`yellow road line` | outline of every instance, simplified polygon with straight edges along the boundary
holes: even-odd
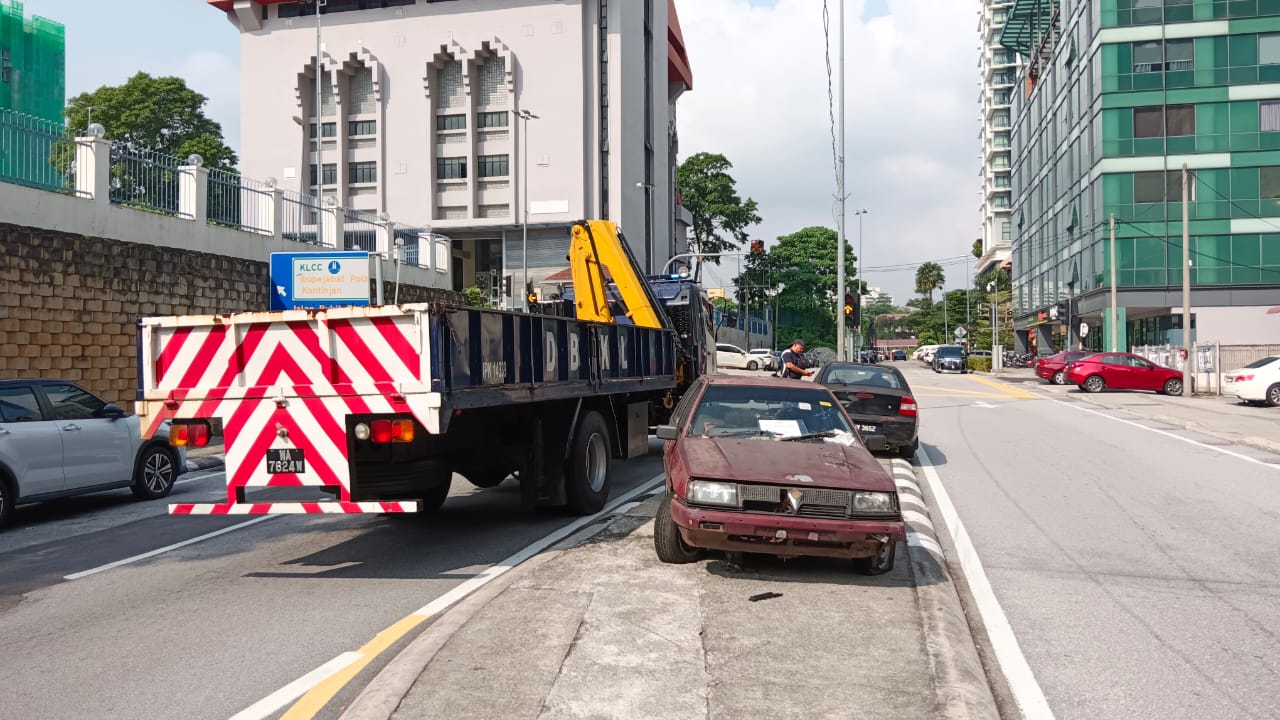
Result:
[[[1004,383],[984,378],[974,374],[963,376],[969,379],[996,389],[1011,397],[1023,399],[1038,399],[1039,396],[1026,391]]]
[[[371,640],[359,649],[360,658],[314,687],[295,703],[281,720],[308,720],[316,716],[332,699],[345,686],[374,659],[406,634],[428,619],[430,615],[414,613],[403,618],[380,632]]]

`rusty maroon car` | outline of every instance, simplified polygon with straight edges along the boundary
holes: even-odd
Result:
[[[897,543],[906,539],[894,481],[871,454],[835,396],[823,386],[791,380],[720,375],[699,379],[686,393],[668,425],[658,427],[658,436],[666,441],[664,458],[668,490],[655,519],[655,549],[660,560],[670,563],[695,562],[706,549],[791,556],[825,556],[851,559],[855,569],[866,574],[881,574],[893,569]]]

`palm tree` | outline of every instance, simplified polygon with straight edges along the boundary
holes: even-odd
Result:
[[[921,264],[917,269],[915,279],[915,288],[917,293],[927,296],[932,303],[932,290],[943,286],[945,278],[944,271],[940,265],[932,261]]]

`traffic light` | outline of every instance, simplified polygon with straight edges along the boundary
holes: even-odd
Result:
[[[538,301],[539,299],[533,288],[533,284],[529,282],[526,286],[526,296],[528,308],[531,312],[537,309]]]
[[[762,254],[765,252],[764,248],[764,244],[763,240],[752,240],[750,243],[750,253],[754,255],[755,254]]]
[[[857,326],[857,321],[855,317],[857,313],[856,301],[855,296],[851,293],[846,293],[844,300],[843,312],[846,325],[853,327]]]

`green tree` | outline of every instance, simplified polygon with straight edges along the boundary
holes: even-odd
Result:
[[[812,226],[781,237],[763,258],[749,260],[748,268],[739,281],[748,289],[747,295],[754,302],[770,299],[779,309],[777,334],[784,342],[793,337],[804,337],[811,347],[836,345],[837,253],[838,237],[836,231],[826,227]],[[846,247],[846,268],[851,271],[856,267],[856,257],[850,247]],[[861,283],[852,277],[848,292],[856,292]],[[767,293],[762,295],[751,288],[764,287]]]
[[[228,169],[233,168],[237,161],[236,154],[225,144],[220,124],[205,115],[206,96],[188,87],[183,79],[176,77],[155,77],[140,71],[120,86],[103,86],[92,92],[82,93],[70,99],[65,110],[67,126],[77,129],[88,127],[88,107],[93,107],[93,121],[102,125],[107,138],[133,152],[154,151],[184,159],[193,153],[200,154],[206,167]]]
[[[983,243],[982,238],[977,238],[974,242],[971,248],[971,252],[975,258],[981,258],[983,253]]]
[[[915,279],[915,288],[917,293],[928,297],[932,302],[932,292],[942,286],[945,280],[945,275],[943,269],[938,263],[930,261],[922,264],[917,268]]]
[[[677,181],[683,204],[693,216],[693,236],[690,240],[690,251],[702,253],[723,253],[741,247],[748,237],[747,228],[761,221],[756,201],[748,197],[745,201],[739,196],[734,178],[728,172],[733,166],[722,154],[698,153],[685,160],[677,169]],[[719,265],[720,257],[707,259]]]

